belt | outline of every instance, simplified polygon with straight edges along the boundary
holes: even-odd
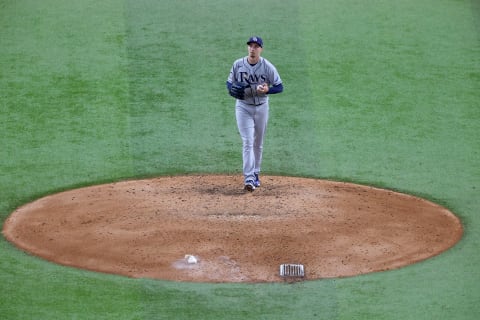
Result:
[[[247,105],[254,106],[260,106],[266,103],[267,102],[262,102],[264,103],[254,104],[249,104]]]

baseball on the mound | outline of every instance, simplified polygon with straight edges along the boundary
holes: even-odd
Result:
[[[198,260],[195,256],[191,255],[187,255],[189,254],[185,255],[185,258],[188,264],[195,264],[199,261]]]

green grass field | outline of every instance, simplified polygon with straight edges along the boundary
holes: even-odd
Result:
[[[181,0],[67,1],[53,0],[0,0],[0,219],[2,223],[15,208],[42,196],[75,187],[133,178],[192,173],[241,173],[241,142],[236,129],[232,98],[226,93],[225,82],[233,60],[246,54],[245,40],[254,33],[265,38],[264,56],[276,65],[284,82],[285,93],[271,97],[271,119],[266,139],[263,168],[265,173],[333,179],[377,186],[421,196],[449,208],[461,218],[465,228],[464,237],[455,247],[432,259],[397,270],[348,278],[319,280],[290,284],[191,284],[99,274],[52,264],[24,253],[0,236],[0,319],[415,319],[477,319],[480,315],[480,137],[480,3],[475,0],[321,0],[277,1]]]

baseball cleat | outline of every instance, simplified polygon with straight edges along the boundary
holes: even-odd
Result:
[[[258,173],[254,173],[255,177],[254,184],[255,187],[260,187],[259,173],[258,175]]]
[[[255,185],[253,180],[247,180],[245,183],[244,190],[251,192],[253,192],[255,189]]]

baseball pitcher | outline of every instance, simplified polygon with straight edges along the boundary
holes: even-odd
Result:
[[[243,144],[243,163],[244,189],[251,192],[260,186],[260,182],[259,175],[261,167],[263,148],[263,143],[268,121],[269,113],[269,95],[279,93],[283,91],[283,86],[281,78],[273,64],[261,56],[263,49],[263,40],[257,36],[253,36],[247,41],[248,55],[235,61],[231,69],[226,83],[227,89],[230,95],[236,98],[235,108],[237,125]]]

